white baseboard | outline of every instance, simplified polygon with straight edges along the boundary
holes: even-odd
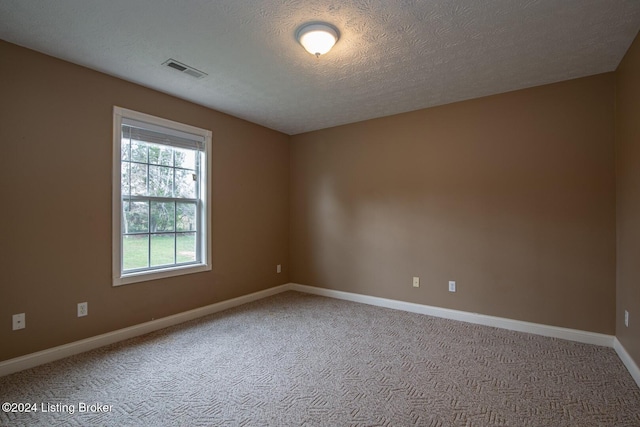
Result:
[[[0,362],[0,377],[107,345],[188,321],[290,290],[416,313],[528,333],[614,348],[622,361],[640,387],[640,370],[621,344],[614,336],[572,329],[527,322],[401,301],[292,283],[288,283],[268,289],[151,321],[26,355]]]
[[[191,310],[140,324],[77,341],[4,361],[0,362],[0,377],[16,372],[60,359],[151,332],[211,314],[283,292],[290,289],[290,285],[286,284],[272,288]]]
[[[302,292],[372,305],[455,320],[533,334],[564,339],[578,342],[609,347],[613,347],[615,336],[572,329],[503,318],[431,306],[358,294],[297,284],[290,284],[290,289]]]
[[[623,363],[635,381],[639,388],[640,386],[640,369],[638,366],[627,352],[623,345],[619,341],[616,336],[614,340],[614,344],[613,346],[616,352]]]

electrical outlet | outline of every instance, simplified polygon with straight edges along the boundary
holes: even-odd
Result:
[[[88,315],[88,302],[77,303],[77,317],[83,317]]]
[[[629,327],[629,314],[628,310],[625,310],[624,313],[624,322],[626,327]]]
[[[26,326],[26,317],[25,313],[21,313],[19,314],[15,314],[12,316],[13,324],[13,330],[17,330],[24,329]]]
[[[448,282],[449,292],[456,292],[456,282],[454,281],[450,281]]]
[[[278,264],[276,270],[277,273],[281,273],[282,269],[281,264]]]
[[[414,287],[418,288],[420,285],[420,281],[419,277],[413,277],[413,287]]]

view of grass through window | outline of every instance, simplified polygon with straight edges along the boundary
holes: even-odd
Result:
[[[173,234],[168,234],[152,235],[151,240],[151,252],[149,252],[149,236],[145,234],[141,235],[125,236],[123,243],[123,263],[124,270],[129,270],[147,267],[149,262],[151,266],[169,265],[174,264],[174,253],[176,258],[175,263],[182,263],[195,261],[196,257],[195,247],[196,243],[195,234],[178,234],[175,239]]]

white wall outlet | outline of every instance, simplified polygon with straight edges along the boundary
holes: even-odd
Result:
[[[13,330],[17,330],[24,329],[26,326],[26,322],[25,313],[21,313],[19,314],[15,314],[12,316],[13,322]]]
[[[624,313],[624,322],[626,327],[629,327],[629,314],[628,310],[625,310]]]
[[[420,281],[419,277],[413,277],[413,287],[414,287],[418,288],[420,285]]]
[[[456,282],[454,281],[450,281],[449,280],[448,285],[449,292],[456,292]]]
[[[281,264],[278,264],[276,270],[277,273],[281,273],[282,269]]]
[[[88,315],[88,302],[77,303],[77,317],[83,317]]]

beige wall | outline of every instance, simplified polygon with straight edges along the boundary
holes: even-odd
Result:
[[[0,41],[0,178],[2,185],[0,280],[0,361],[14,357],[180,312],[288,282],[288,219],[289,140],[288,136],[161,93]],[[213,130],[213,271],[118,287],[111,287],[111,191],[112,109],[115,105]],[[26,330],[11,332],[11,314],[26,312]],[[76,303],[89,302],[89,317],[76,318]],[[285,264],[283,273],[275,274],[276,263]]]
[[[636,364],[640,365],[640,37],[637,37],[616,72],[616,164],[617,186],[617,291],[616,334],[619,340],[634,359]],[[630,312],[630,322],[628,328],[624,326],[624,309]]]
[[[291,150],[291,276],[292,282],[595,332],[614,334],[615,324],[615,199],[614,144],[614,74],[600,75],[293,136]],[[447,280],[457,280],[458,293],[448,293]],[[420,289],[412,288],[412,275],[421,277]]]

